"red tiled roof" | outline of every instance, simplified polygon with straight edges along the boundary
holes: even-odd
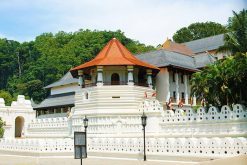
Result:
[[[112,38],[107,44],[98,54],[94,59],[90,61],[80,65],[72,69],[71,70],[71,71],[86,68],[93,66],[103,66],[122,65],[131,65],[140,66],[153,69],[159,70],[159,68],[157,67],[142,61],[138,59],[133,55],[130,53],[128,49],[124,46],[115,38]]]
[[[186,45],[173,42],[171,40],[167,39],[163,45],[162,43],[162,48],[166,50],[175,52],[180,53],[191,56],[195,55],[192,50],[188,47]]]

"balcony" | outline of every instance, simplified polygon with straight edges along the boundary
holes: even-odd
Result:
[[[128,82],[126,81],[112,81],[110,82],[103,82],[102,85],[105,86],[109,86],[124,85],[128,85]],[[149,87],[147,83],[143,82],[135,82],[134,85],[136,86]],[[82,88],[93,87],[93,86],[97,86],[97,83],[87,83],[84,85],[82,85]]]

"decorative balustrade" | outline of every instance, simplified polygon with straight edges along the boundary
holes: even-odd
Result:
[[[68,118],[66,117],[59,117],[57,118],[51,118],[35,119],[30,122],[32,123],[29,123],[28,127],[29,129],[38,128],[56,128],[60,127],[61,128],[68,127]]]
[[[51,139],[0,139],[0,150],[7,151],[29,152],[35,153],[56,152],[73,152],[74,147],[73,140],[73,139],[66,138],[62,138],[58,139],[53,138]]]
[[[172,110],[166,110],[162,113],[163,117],[161,122],[164,123],[169,124],[169,123],[173,124],[178,123],[176,124],[182,123],[201,122],[218,122],[233,121],[240,120],[247,121],[247,111],[246,111],[244,106],[239,104],[235,104],[237,105],[234,105],[232,110],[229,106],[223,106],[220,112],[218,108],[214,107],[210,107],[207,113],[205,109],[206,108],[201,107],[196,110],[196,111],[191,108],[188,108],[184,110],[180,109],[176,109],[175,112]]]
[[[163,155],[178,156],[194,156],[209,157],[213,157],[232,156],[242,154],[247,154],[247,138],[241,138],[243,137],[239,138],[146,138],[146,148],[147,154]],[[89,152],[111,152],[122,153],[143,154],[143,139],[139,138],[88,138],[88,148]]]

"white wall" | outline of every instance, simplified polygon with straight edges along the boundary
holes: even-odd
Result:
[[[14,138],[15,136],[15,119],[19,116],[23,117],[24,119],[24,127],[23,131],[24,137],[27,132],[27,126],[31,121],[31,120],[35,118],[35,112],[32,107],[31,104],[30,100],[25,100],[25,97],[22,95],[18,95],[17,100],[12,102],[11,106],[5,106],[4,102],[2,98],[0,98],[0,116],[2,119],[2,120],[6,122],[4,137],[7,138]]]
[[[104,66],[103,69],[103,81],[106,82],[110,83],[111,81],[111,76],[114,72],[115,73],[119,74],[120,81],[128,82],[127,81],[127,70],[126,66]]]
[[[51,95],[59,94],[63,93],[74,92],[78,89],[79,89],[79,85],[76,83],[74,84],[70,84],[57,87],[52,87],[51,90]]]

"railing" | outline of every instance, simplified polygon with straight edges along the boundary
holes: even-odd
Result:
[[[91,83],[83,85],[82,84],[82,88],[84,88],[96,86],[96,83]]]
[[[147,87],[150,86],[146,83],[136,83],[133,85],[140,86]]]
[[[107,85],[127,85],[127,82],[125,81],[112,81],[110,82],[105,82],[102,84]]]
[[[105,86],[112,85],[128,85],[128,82],[126,81],[113,81],[111,82],[103,82],[103,85],[107,85]],[[97,83],[88,83],[90,84],[86,84],[82,86],[82,88],[93,87],[93,86],[97,86]],[[133,84],[136,86],[140,86],[146,87],[150,86],[146,83],[139,83],[137,82]]]

